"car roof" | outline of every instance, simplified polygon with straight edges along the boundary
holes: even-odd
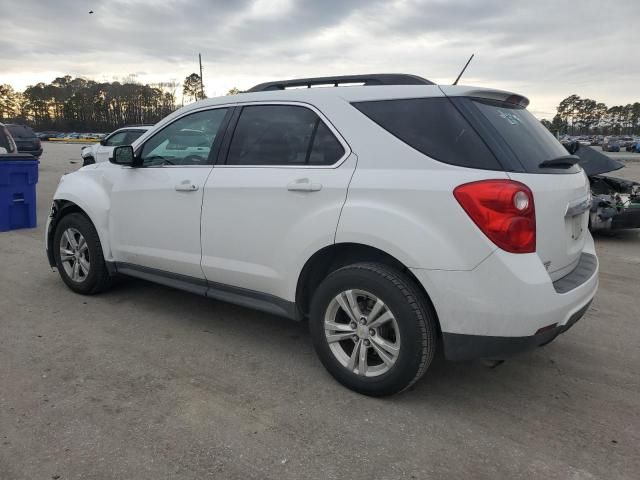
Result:
[[[497,97],[505,98],[516,94],[506,91],[480,87],[462,86],[415,85],[383,85],[379,86],[350,86],[328,87],[299,88],[254,92],[249,92],[201,100],[188,105],[178,111],[184,112],[210,106],[253,102],[274,101],[288,101],[310,103],[338,97],[348,102],[425,97],[440,97],[445,94],[449,96],[485,96],[492,94]]]

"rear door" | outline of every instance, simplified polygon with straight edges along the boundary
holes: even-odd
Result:
[[[226,162],[216,165],[205,187],[202,217],[202,267],[208,281],[230,285],[293,300],[290,282],[302,262],[319,249],[333,242],[340,212],[356,162],[347,145],[319,111],[306,105],[292,104],[252,104],[240,108],[226,147]]]

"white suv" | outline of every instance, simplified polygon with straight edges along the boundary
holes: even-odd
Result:
[[[323,364],[338,381],[367,395],[389,395],[411,386],[427,369],[439,341],[448,359],[500,358],[549,342],[581,318],[592,300],[598,286],[598,262],[587,226],[590,195],[587,177],[564,148],[526,109],[526,98],[502,91],[460,86],[439,86],[416,76],[387,74],[297,80],[262,84],[241,95],[204,100],[177,110],[129,146],[117,147],[111,162],[88,166],[63,177],[56,191],[46,239],[49,260],[71,290],[89,295],[106,289],[115,274],[129,275],[295,319],[308,318],[313,342]],[[288,88],[321,84],[338,88]],[[203,147],[199,156],[185,145]]]

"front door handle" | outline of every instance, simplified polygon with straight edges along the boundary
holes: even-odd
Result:
[[[290,191],[313,192],[320,191],[322,188],[322,184],[316,183],[311,182],[309,178],[303,178],[295,180],[287,185],[287,189]]]
[[[196,191],[200,188],[195,184],[189,180],[184,180],[178,184],[175,185],[175,191],[190,192]]]

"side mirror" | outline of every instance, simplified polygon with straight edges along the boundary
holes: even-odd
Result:
[[[133,147],[129,145],[125,145],[123,146],[119,146],[114,148],[113,153],[113,157],[109,158],[110,162],[117,165],[128,166],[133,166],[135,158]]]
[[[7,148],[1,147],[0,148],[0,154],[6,154],[9,152],[5,149]]]
[[[105,140],[104,138],[100,140],[99,143],[102,146],[106,146],[106,138]]]

